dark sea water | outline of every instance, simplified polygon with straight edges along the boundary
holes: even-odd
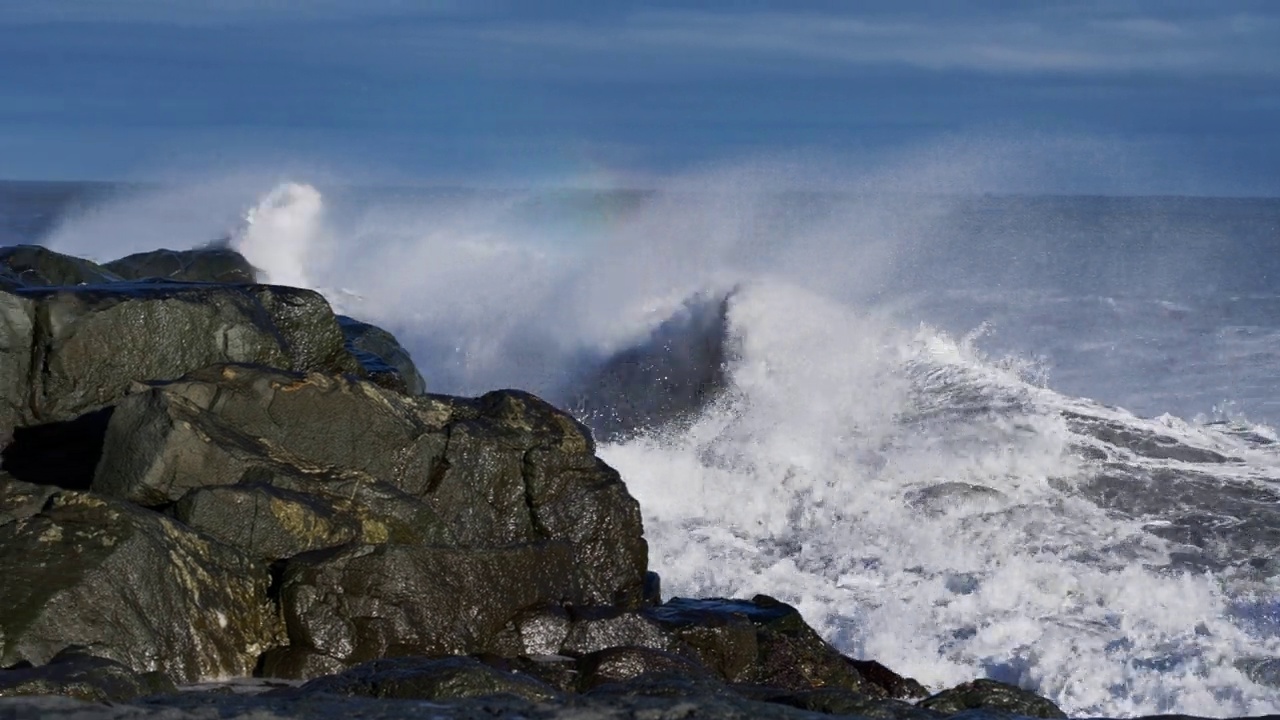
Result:
[[[186,247],[226,236],[275,282],[314,287],[342,311],[385,325],[402,337],[434,391],[472,393],[499,386],[527,387],[554,400],[583,357],[603,357],[640,340],[693,294],[735,290],[727,313],[733,351],[728,393],[685,426],[601,446],[643,507],[653,566],[671,595],[740,595],[764,591],[794,604],[837,646],[938,686],[987,675],[1045,693],[1075,716],[1180,712],[1222,717],[1280,711],[1280,447],[1273,427],[1280,422],[1280,199],[1052,197],[789,193],[734,184],[653,192],[405,190],[238,183],[185,187],[0,184],[0,240],[32,242],[103,260],[151,247]]]

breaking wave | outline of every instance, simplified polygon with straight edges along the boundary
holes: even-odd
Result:
[[[614,374],[607,403],[695,387],[676,415],[614,420],[600,454],[621,471],[643,508],[652,561],[669,595],[741,596],[764,592],[794,604],[834,645],[939,687],[986,675],[1043,693],[1073,714],[1129,715],[1174,712],[1219,716],[1280,711],[1280,605],[1274,549],[1280,541],[1280,446],[1270,428],[1243,422],[1198,424],[1167,416],[1150,419],[1050,389],[1038,363],[983,355],[974,335],[956,337],[927,324],[905,320],[894,291],[921,282],[920,258],[932,251],[951,200],[934,198],[887,204],[875,198],[823,201],[745,190],[645,194],[614,206],[567,211],[554,222],[531,222],[529,196],[470,196],[377,205],[339,218],[315,187],[286,183],[263,196],[230,239],[273,282],[317,287],[342,311],[387,326],[411,349],[432,391],[474,393],[500,386],[521,386],[578,409],[612,358],[685,355],[655,376]],[[680,313],[712,313],[712,321],[670,325]]]

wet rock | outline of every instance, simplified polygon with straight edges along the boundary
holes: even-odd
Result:
[[[0,248],[0,264],[25,287],[73,286],[87,284],[100,284],[121,281],[122,277],[104,267],[90,261],[56,252],[37,245],[19,245]]]
[[[105,264],[103,268],[127,280],[138,280],[154,278],[183,282],[202,282],[232,284],[257,282],[256,269],[239,253],[227,247],[208,246],[201,248],[178,251],[163,249],[133,254]]]
[[[908,505],[921,510],[931,515],[939,515],[958,508],[971,507],[987,508],[1001,506],[1006,497],[1002,492],[985,486],[962,482],[945,482],[932,485],[908,492],[905,498]]]
[[[34,370],[39,367],[33,364],[34,329],[36,322],[35,304],[31,299],[0,289],[0,432],[10,438],[13,428],[23,423],[30,413],[30,391]]]
[[[57,494],[58,490],[54,487],[23,482],[17,480],[7,473],[0,472],[0,527],[28,518],[39,513],[51,497]]]
[[[139,697],[176,692],[176,687],[168,677],[161,672],[139,673],[118,662],[90,654],[83,648],[71,647],[52,657],[47,665],[0,670],[0,697],[31,695],[57,695],[97,702],[125,702]]]
[[[754,699],[788,706],[829,715],[850,716],[880,720],[935,720],[944,717],[941,713],[921,708],[900,700],[876,698],[838,688],[822,688],[792,693],[781,693],[769,688],[760,688],[746,694]]]
[[[687,301],[682,309],[655,329],[647,339],[606,359],[573,386],[562,391],[564,401],[602,440],[613,441],[687,419],[708,405],[727,386],[726,363],[732,351],[728,347],[727,313],[732,293],[718,297],[695,297]]]
[[[855,660],[841,655],[805,623],[795,608],[764,595],[758,595],[749,601],[717,599],[698,600],[678,598],[644,612],[667,627],[688,652],[729,682],[760,685],[798,691],[821,687],[841,688],[874,698],[918,698],[927,694],[918,682],[902,677],[876,662]]]
[[[585,691],[609,683],[625,682],[646,675],[665,675],[691,679],[713,680],[713,675],[705,668],[696,662],[673,653],[646,647],[624,646],[607,648],[587,655],[579,662],[580,679],[578,689]]]
[[[432,700],[448,700],[506,694],[537,702],[559,699],[562,695],[552,687],[537,679],[518,672],[503,671],[471,657],[428,658],[420,657],[401,657],[373,661],[356,666],[337,674],[312,680],[293,692],[304,695],[319,693],[348,696]]]
[[[9,387],[0,389],[20,396],[5,398],[25,425],[69,420],[119,400],[135,381],[174,379],[196,369],[223,362],[255,363],[298,371],[359,372],[359,366],[346,351],[335,319],[323,297],[310,291],[268,286],[222,286],[162,283],[158,284],[120,284],[90,287],[25,289],[2,309],[6,339],[0,345],[15,348],[2,359],[11,365],[1,369],[12,373]],[[25,346],[30,351],[28,362],[13,356]]]
[[[928,697],[919,703],[920,707],[944,713],[958,713],[967,710],[994,710],[1034,718],[1067,718],[1066,714],[1049,700],[1014,686],[988,679],[979,679]]]
[[[0,664],[46,663],[67,645],[84,645],[97,654],[142,671],[162,671],[179,683],[208,677],[249,675],[262,651],[282,642],[282,627],[267,595],[270,579],[267,567],[230,548],[211,541],[158,514],[87,493],[64,491],[51,495],[39,511],[0,526],[0,632],[4,640]]]
[[[117,407],[94,486],[118,495],[117,486],[143,482],[147,487],[175,488],[164,496],[173,501],[185,475],[204,485],[233,484],[243,477],[244,458],[264,451],[240,448],[242,439],[221,440],[188,411],[192,407],[267,448],[286,464],[349,469],[362,472],[424,502],[439,517],[458,546],[482,548],[561,540],[573,549],[577,605],[640,605],[647,557],[638,506],[615,471],[596,457],[589,431],[565,414],[526,392],[502,391],[471,399],[430,396],[412,398],[348,376],[302,375],[263,368],[224,366],[197,371],[176,382],[153,384],[146,399],[128,398]],[[193,450],[206,435],[219,455]]]
[[[281,600],[291,645],[281,655],[314,651],[350,664],[396,655],[449,655],[485,652],[521,610],[574,600],[571,548],[561,542],[496,549],[470,550],[392,544],[355,546],[304,554],[287,561],[282,575]],[[294,668],[291,660],[272,658],[273,668]]]
[[[423,395],[427,388],[425,381],[408,353],[391,333],[377,326],[345,316],[339,315],[338,320],[346,341],[347,349],[361,364],[370,379],[381,386],[411,395]]]

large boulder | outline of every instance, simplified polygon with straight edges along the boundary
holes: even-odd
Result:
[[[357,545],[300,555],[286,562],[280,594],[290,641],[289,647],[268,655],[263,671],[278,677],[306,676],[309,668],[326,667],[312,656],[321,655],[347,665],[395,655],[454,655],[488,651],[510,620],[526,608],[574,601],[575,594],[572,551],[565,543],[544,543],[492,549],[455,549],[401,544]]]
[[[485,548],[549,541],[565,541],[572,551],[577,604],[638,606],[642,598],[647,555],[638,506],[615,471],[597,458],[589,432],[571,417],[526,392],[500,391],[474,399],[428,396],[412,398],[351,376],[294,373],[257,367],[225,366],[202,369],[177,381],[155,384],[118,404],[111,418],[93,488],[153,505],[177,500],[197,486],[239,484],[250,468],[270,465],[256,458],[266,455],[277,459],[272,472],[288,478],[282,467],[359,471],[427,504],[458,547]],[[270,482],[280,489],[296,490],[277,481]]]
[[[346,350],[335,317],[323,297],[312,291],[261,285],[226,286],[160,283],[54,288],[30,288],[0,295],[0,377],[6,378],[0,389],[8,421],[26,425],[69,420],[120,399],[134,381],[172,379],[199,368],[222,362],[257,363],[299,371],[360,372],[356,361]]]
[[[996,711],[1030,718],[1061,719],[1069,716],[1049,700],[1015,686],[989,679],[978,679],[930,696],[919,703],[920,707],[948,714],[972,710]]]
[[[91,261],[59,253],[37,245],[19,245],[0,248],[0,266],[7,270],[6,275],[16,278],[23,286],[36,287],[89,285],[116,282],[124,279],[115,273]]]
[[[103,268],[127,280],[160,279],[183,282],[203,282],[229,284],[257,282],[257,271],[244,256],[232,249],[216,245],[180,251],[163,249],[133,254],[105,264]]]
[[[0,531],[0,667],[25,662],[41,666],[70,645],[85,646],[95,654],[143,671],[162,671],[177,682],[251,674],[261,653],[283,642],[281,622],[267,595],[271,580],[268,566],[194,532],[171,519],[126,503],[85,493],[66,491],[51,493],[37,509],[35,501],[47,491],[10,479],[0,479],[0,492],[10,509]]]
[[[412,395],[423,395],[426,391],[426,384],[408,352],[391,333],[377,326],[339,314],[338,320],[346,341],[348,351],[357,358],[370,379],[382,386]]]

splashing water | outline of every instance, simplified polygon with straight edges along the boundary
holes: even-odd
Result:
[[[821,633],[848,654],[872,658],[936,688],[987,675],[1043,693],[1073,714],[1195,713],[1215,716],[1280,711],[1280,691],[1248,678],[1239,661],[1280,655],[1280,625],[1265,621],[1277,598],[1272,581],[1237,583],[1231,567],[1178,564],[1187,547],[1151,529],[1179,520],[1181,477],[1209,476],[1221,487],[1271,488],[1280,477],[1280,459],[1268,429],[1232,430],[1136,416],[1048,390],[1035,364],[990,360],[966,341],[897,318],[886,288],[908,281],[948,200],[916,200],[889,211],[866,199],[795,212],[795,198],[776,202],[756,193],[655,195],[585,226],[538,229],[515,217],[525,198],[480,199],[382,211],[345,227],[328,215],[321,193],[304,184],[274,188],[255,206],[233,244],[274,282],[319,288],[344,310],[385,325],[412,351],[434,391],[474,393],[500,386],[523,386],[552,398],[584,354],[599,357],[640,339],[691,292],[736,286],[727,317],[734,352],[725,392],[678,432],[656,431],[600,448],[641,502],[654,567],[670,594],[744,596],[763,591],[795,604]],[[1177,446],[1230,455],[1221,463],[1134,452],[1095,430],[1107,423],[1135,436],[1172,438]],[[1170,498],[1140,512],[1093,492],[1107,473],[1146,483],[1146,494]],[[539,232],[593,239],[579,244],[539,242]]]

